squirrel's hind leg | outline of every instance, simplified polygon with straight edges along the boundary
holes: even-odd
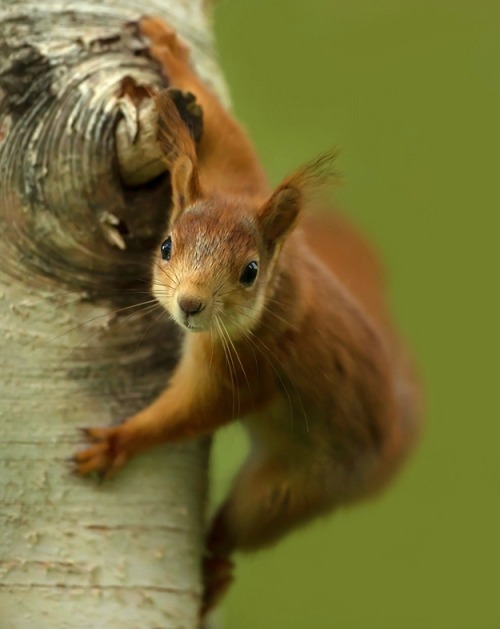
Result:
[[[205,565],[205,580],[207,607],[211,608],[210,599],[212,595],[216,601],[222,597],[215,584],[220,581],[225,592],[232,579],[231,570],[224,570],[224,579],[220,575],[220,564],[225,566],[234,550],[250,550],[271,544],[287,532],[316,516],[332,509],[335,503],[331,495],[331,489],[326,483],[328,476],[315,461],[309,465],[304,461],[277,459],[274,455],[267,457],[250,457],[237,476],[230,494],[217,513],[207,536],[207,551],[214,562],[215,569],[212,577],[210,573],[210,562]]]

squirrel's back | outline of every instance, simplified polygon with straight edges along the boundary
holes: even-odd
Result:
[[[389,347],[393,368],[393,385],[398,411],[397,422],[393,425],[388,437],[379,473],[374,476],[372,486],[374,492],[385,485],[403,462],[418,438],[423,410],[423,399],[420,381],[410,353],[400,336],[390,314],[384,269],[378,256],[357,227],[353,226],[347,218],[340,215],[326,204],[303,218],[302,227],[309,247],[338,279],[355,299],[380,331]]]

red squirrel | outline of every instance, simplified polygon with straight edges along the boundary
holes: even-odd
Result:
[[[304,522],[376,491],[390,479],[412,444],[419,424],[419,391],[409,358],[392,324],[386,304],[383,276],[375,256],[354,229],[340,219],[316,214],[299,221],[308,206],[314,206],[314,190],[329,184],[332,155],[326,155],[300,168],[271,191],[253,147],[242,129],[190,67],[188,47],[160,20],[144,18],[140,28],[151,43],[151,55],[161,63],[173,87],[194,94],[203,111],[204,131],[197,148],[167,90],[157,95],[158,137],[171,178],[172,205],[168,228],[153,266],[153,293],[172,319],[186,331],[181,358],[165,390],[152,404],[119,426],[86,429],[93,444],[74,456],[78,473],[113,472],[133,455],[159,443],[206,436],[232,420],[241,419],[250,434],[250,454],[238,474],[228,496],[216,514],[207,537],[205,611],[214,605],[231,582],[231,554],[236,550],[255,549],[271,543]]]

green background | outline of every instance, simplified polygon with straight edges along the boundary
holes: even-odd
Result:
[[[413,459],[389,491],[374,502],[346,510],[291,535],[271,550],[238,557],[237,580],[221,613],[227,629],[460,629],[500,628],[499,410],[498,277],[500,130],[500,2],[496,0],[223,0],[217,4],[215,23],[221,60],[233,97],[235,112],[251,133],[273,182],[322,150],[335,145],[342,149],[339,165],[346,183],[336,194],[337,204],[362,225],[381,250],[389,270],[394,308],[400,324],[413,347],[426,383],[427,413],[424,437]],[[244,453],[244,439],[236,427],[222,432],[216,444],[215,492],[219,500]]]

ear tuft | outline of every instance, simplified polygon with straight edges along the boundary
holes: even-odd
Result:
[[[334,149],[321,154],[316,158],[299,168],[300,169],[285,181],[294,181],[296,185],[300,186],[307,197],[313,196],[315,193],[323,191],[334,184],[338,184],[341,179],[339,173],[335,170],[334,165],[338,155],[338,151]]]
[[[285,237],[295,226],[299,214],[313,196],[340,179],[333,167],[334,162],[337,156],[335,150],[321,155],[317,158],[298,169],[295,173],[288,177],[278,186],[264,206],[259,211],[257,217],[258,224],[265,241],[271,244],[275,244]]]

